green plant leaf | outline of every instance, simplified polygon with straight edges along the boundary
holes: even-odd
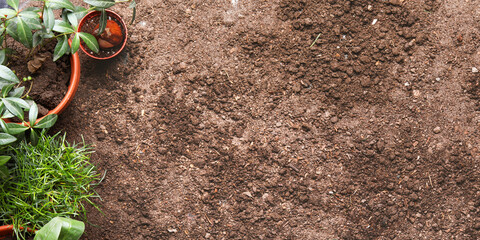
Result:
[[[29,104],[24,100],[20,98],[12,97],[7,97],[9,98],[5,98],[1,99],[4,100],[13,104],[19,105],[18,106],[28,110],[29,108],[30,110],[30,104]]]
[[[51,114],[46,116],[37,123],[34,127],[34,128],[38,129],[49,128],[53,126],[57,120],[58,116],[55,114]]]
[[[19,39],[22,44],[28,48],[32,48],[33,36],[32,32],[29,26],[24,22],[22,18],[19,17],[17,23],[17,31]]]
[[[16,84],[8,84],[4,86],[3,86],[1,90],[1,94],[2,98],[3,98],[7,97],[9,93],[15,85]]]
[[[10,113],[19,118],[23,121],[24,119],[24,109],[21,108],[24,107],[19,104],[20,101],[12,100],[16,98],[1,98],[2,102]],[[29,104],[25,102],[25,104],[26,104],[28,105]],[[19,100],[23,101],[22,99]],[[29,106],[28,107],[29,109]]]
[[[74,28],[68,23],[64,21],[60,20],[55,20],[55,25],[54,23],[53,31],[61,33],[71,33],[75,32]]]
[[[35,129],[31,129],[30,134],[30,143],[34,146],[36,146],[38,143],[39,139],[39,135],[36,131]]]
[[[36,232],[34,240],[78,240],[82,235],[84,231],[85,227],[84,223],[80,221],[68,218],[59,217],[55,217],[42,228]]]
[[[67,16],[68,20],[74,28],[77,28],[78,26],[78,21],[77,17],[75,13],[71,12],[72,13],[68,13]]]
[[[0,52],[0,65],[4,65],[6,61],[7,57],[6,59],[6,53],[5,49],[1,49]],[[1,46],[1,42],[0,44]]]
[[[0,119],[0,125],[3,131],[3,132],[8,133],[9,133],[9,129],[7,123],[2,119]]]
[[[75,9],[73,13],[76,15],[77,19],[81,19],[88,13],[88,9],[85,8],[81,6],[75,6]]]
[[[0,18],[10,18],[16,15],[18,13],[14,10],[9,8],[4,8],[0,9]]]
[[[19,98],[23,95],[25,88],[26,87],[18,87],[20,88],[15,88],[11,91],[10,92],[8,95],[10,97],[14,97]]]
[[[30,11],[24,10],[22,11],[18,14],[18,15],[24,18],[40,19],[38,18],[40,17],[37,12],[33,11]]]
[[[63,36],[59,38],[56,46],[54,50],[54,56],[53,60],[56,61],[66,53],[69,51],[69,47],[67,37],[65,36]]]
[[[9,172],[7,167],[5,165],[11,157],[9,156],[0,156],[0,179],[5,179],[9,176]]]
[[[0,156],[0,166],[4,165],[9,161],[11,157],[9,156]]]
[[[10,6],[16,11],[18,12],[19,2],[19,0],[7,0],[6,3]]]
[[[42,33],[41,31],[37,31],[33,34],[32,38],[33,47],[35,47],[42,43],[43,41]]]
[[[9,35],[14,39],[19,42],[20,42],[17,32],[17,26],[18,16],[7,21],[7,26],[6,30],[8,35]]]
[[[23,11],[19,13],[19,16],[30,28],[35,30],[44,28],[40,22],[38,13],[34,11]]]
[[[105,10],[103,9],[102,8],[99,23],[99,27],[96,33],[94,33],[98,36],[101,35],[104,31],[106,27],[107,23],[107,14]]]
[[[8,111],[3,104],[4,103],[0,104],[3,106],[1,107],[6,109],[2,110],[3,112],[2,116],[1,117],[2,119],[6,119],[16,117]]]
[[[6,132],[12,135],[16,135],[21,133],[24,132],[30,128],[21,124],[15,123],[6,123],[6,127],[8,131],[3,130]]]
[[[130,3],[129,8],[133,9],[132,10],[132,18],[130,22],[130,25],[134,23],[136,16],[136,4],[135,0],[132,0]]]
[[[47,31],[47,32],[51,32],[55,24],[55,18],[53,10],[51,8],[45,7],[43,13],[43,20],[45,27]]]
[[[80,45],[80,37],[77,32],[76,34],[75,32],[75,34],[72,40],[71,49],[71,54],[75,54],[78,50]]]
[[[0,65],[0,79],[6,80],[6,81],[14,83],[19,83],[19,80],[15,74],[14,72],[7,67],[2,65]]]
[[[107,8],[111,7],[115,5],[115,1],[113,0],[84,0],[84,2],[92,6],[100,8]]]
[[[97,41],[96,38],[92,35],[88,33],[83,32],[79,32],[77,33],[88,47],[90,49],[96,53],[100,52],[99,51],[99,46]]]
[[[0,145],[5,145],[15,142],[17,139],[13,136],[9,134],[5,133],[0,133]]]
[[[38,107],[36,103],[33,103],[31,107],[30,106],[29,114],[29,118],[30,126],[34,126],[38,116]]]
[[[74,9],[74,5],[68,0],[48,0],[47,3],[47,7],[53,9],[61,9],[63,8],[68,9],[73,11]]]

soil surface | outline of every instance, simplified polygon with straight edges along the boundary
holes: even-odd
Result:
[[[380,1],[286,0],[259,1],[249,0],[216,1],[208,0],[138,0],[137,20],[131,27],[126,51],[111,61],[95,61],[82,54],[82,79],[74,101],[60,117],[54,130],[66,131],[71,142],[84,140],[95,145],[96,151],[91,160],[107,175],[97,190],[102,199],[95,199],[102,212],[89,208],[87,229],[83,239],[438,239],[480,239],[480,72],[480,14],[477,1],[455,0],[384,0]],[[124,5],[114,9],[129,21],[132,13]]]
[[[24,95],[27,95],[36,102],[39,108],[39,116],[43,116],[47,114],[49,110],[53,109],[61,102],[67,91],[71,72],[70,55],[65,55],[53,63],[53,51],[55,46],[55,42],[46,46],[30,58],[11,59],[9,67],[15,71],[21,83],[18,87],[25,87]],[[25,48],[17,43],[14,47],[21,51],[26,53],[18,56],[27,56]],[[31,80],[24,81],[23,78],[31,77]]]

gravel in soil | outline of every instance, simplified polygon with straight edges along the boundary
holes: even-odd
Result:
[[[478,239],[480,227],[479,206],[479,149],[478,74],[471,69],[480,65],[478,16],[473,2],[459,1],[317,1],[295,0],[258,1],[139,1],[136,21],[126,50],[115,59],[101,62],[82,57],[82,80],[74,102],[61,117],[54,130],[68,131],[72,141],[84,139],[95,144],[97,150],[92,159],[108,175],[97,190],[104,201],[97,200],[104,214],[90,208],[88,219],[93,225],[88,226],[84,239],[416,239]],[[119,7],[118,12],[128,19],[131,13]]]

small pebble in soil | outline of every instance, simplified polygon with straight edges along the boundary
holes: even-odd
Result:
[[[437,134],[441,132],[441,128],[437,126],[437,127],[434,128],[433,131],[436,135]]]
[[[335,116],[330,119],[332,123],[334,123],[338,122],[338,117]]]
[[[479,71],[476,67],[472,67],[472,73],[478,73]]]

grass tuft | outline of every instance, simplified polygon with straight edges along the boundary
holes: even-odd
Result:
[[[86,213],[84,202],[88,203],[99,209],[89,198],[99,197],[93,188],[99,181],[101,176],[93,165],[89,162],[92,149],[84,144],[80,145],[71,145],[65,139],[65,135],[61,136],[57,134],[49,137],[42,133],[36,146],[24,141],[20,142],[18,146],[12,147],[9,153],[12,157],[9,167],[10,171],[10,178],[5,181],[0,181],[0,224],[14,225],[18,235],[25,236],[19,230],[19,226],[28,227],[35,229],[39,229],[49,222],[53,217],[73,217],[80,216],[85,219]]]

